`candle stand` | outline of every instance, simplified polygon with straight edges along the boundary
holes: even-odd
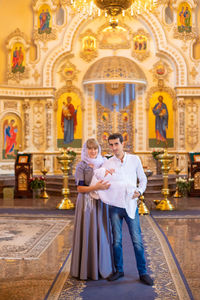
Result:
[[[179,174],[181,171],[182,170],[178,167],[179,163],[177,162],[179,162],[179,158],[177,154],[176,159],[176,169],[174,170],[176,174],[176,179],[177,179]],[[178,198],[182,197],[182,196],[179,191],[178,188],[177,182],[176,184],[176,190],[173,196],[174,198]]]
[[[68,196],[70,192],[68,186],[68,182],[69,168],[70,170],[69,164],[73,159],[73,157],[69,154],[68,154],[66,149],[62,149],[61,154],[58,156],[57,157],[58,162],[61,164],[61,169],[63,173],[63,186],[62,193],[64,197],[61,202],[57,206],[58,209],[71,209],[75,207],[74,205],[68,197]]]
[[[46,158],[42,159],[44,160],[44,169],[41,171],[44,177],[44,188],[42,193],[40,197],[40,198],[44,199],[45,203],[46,201],[49,197],[46,190],[46,175],[48,172],[45,166],[45,164]]]
[[[149,215],[150,211],[149,213],[149,210],[146,205],[144,201],[144,195],[142,195],[138,198],[140,199],[140,203],[138,207],[139,215]],[[148,180],[148,177],[152,175],[153,173],[151,170],[147,170],[145,173],[147,177]]]
[[[163,154],[159,154],[157,157],[159,161],[160,161],[162,165],[161,168],[163,175],[163,186],[162,193],[164,197],[164,199],[160,201],[159,202],[156,207],[156,209],[163,210],[174,210],[174,206],[172,205],[170,201],[167,197],[169,196],[168,179],[168,174],[170,169],[170,165],[172,162],[174,156],[169,154],[168,155],[167,149],[165,149]],[[157,200],[154,200],[155,204]]]

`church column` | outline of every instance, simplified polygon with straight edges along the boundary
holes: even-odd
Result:
[[[117,104],[115,103],[112,104],[113,108],[113,112],[112,116],[113,114],[112,125],[112,132],[118,132],[118,114],[119,114],[116,109]]]
[[[54,150],[54,141],[53,122],[53,100],[51,99],[47,99],[46,104],[46,151],[44,152],[47,152],[45,156],[46,160],[46,162],[45,164],[49,172],[53,172],[54,164],[55,157],[51,155],[48,155],[48,151],[51,152]]]
[[[49,151],[53,151],[54,134],[53,131],[53,100],[51,99],[47,99],[46,104],[46,150]]]
[[[87,140],[87,139],[92,137],[96,138],[96,133],[97,135],[96,128],[96,113],[94,95],[94,87],[93,85],[89,85],[86,87],[87,97],[86,95],[85,109],[84,120],[83,137],[83,141]]]
[[[134,136],[135,134],[134,141],[134,145],[135,151],[141,151],[146,148],[145,141],[146,143],[146,129],[145,131],[146,125],[146,119],[144,118],[145,104],[145,100],[144,96],[145,92],[144,89],[146,88],[139,86],[137,86],[136,89],[136,93],[135,108],[134,117],[133,119],[135,123],[135,127]],[[133,123],[133,127],[134,129],[134,125]]]
[[[27,151],[30,150],[31,141],[30,126],[30,103],[29,99],[25,99],[23,104],[24,120],[24,142],[23,151]]]
[[[185,104],[183,96],[181,99],[180,96],[177,100],[178,108],[178,132],[177,149],[180,150],[184,150],[185,148]]]

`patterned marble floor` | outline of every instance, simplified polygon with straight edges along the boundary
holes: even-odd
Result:
[[[0,300],[49,300],[48,292],[70,250],[73,231],[65,228],[45,251],[37,260],[9,259],[0,259]],[[190,286],[195,300],[200,299],[200,266],[198,262],[199,258],[200,240],[199,225],[200,225],[200,198],[187,198],[174,201],[177,211],[188,212],[186,217],[182,216],[170,218],[166,216],[156,217],[156,220],[169,239],[172,248],[178,260],[184,274]],[[6,200],[0,199],[0,216],[8,215],[14,218],[14,213],[21,217],[31,218],[30,212],[34,213],[34,217],[39,219],[48,217],[55,218],[68,219],[73,220],[73,213],[67,214],[63,211],[59,211],[55,209],[57,204],[61,201],[61,197],[51,197],[46,203],[41,199],[24,199]],[[189,213],[193,210],[199,211],[199,214],[195,218]],[[21,214],[21,208],[28,209]]]

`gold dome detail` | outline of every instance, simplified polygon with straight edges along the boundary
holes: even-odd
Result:
[[[112,56],[110,57],[105,57],[95,62],[88,70],[85,75],[83,79],[83,84],[98,83],[121,82],[126,83],[130,83],[141,84],[146,85],[147,81],[144,73],[136,63],[129,59],[124,57],[118,56]]]

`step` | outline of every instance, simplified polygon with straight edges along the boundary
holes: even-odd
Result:
[[[161,191],[163,187],[163,179],[162,175],[153,175],[149,177],[148,178],[147,188],[144,195],[147,197],[153,196],[153,197],[157,195],[157,196],[161,195]],[[62,194],[63,182],[63,176],[61,175],[57,175],[53,176],[50,175],[46,176],[46,183],[47,193],[50,195],[60,195]],[[14,176],[0,176],[0,197],[4,196],[3,195],[3,187],[14,186],[15,182],[15,180]],[[70,191],[70,196],[76,198],[78,193],[77,192],[77,188],[75,182],[74,176],[70,176],[68,180],[68,187]],[[168,178],[168,185],[170,192],[170,193],[174,193],[176,188],[176,175],[172,175],[170,174]]]

